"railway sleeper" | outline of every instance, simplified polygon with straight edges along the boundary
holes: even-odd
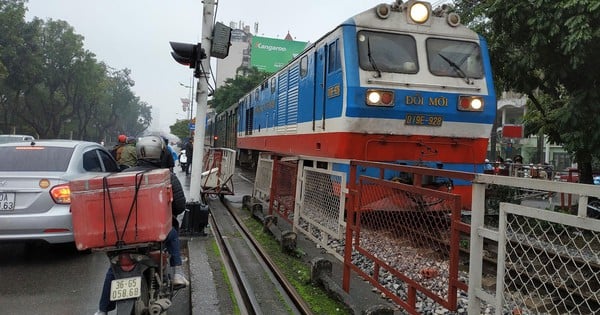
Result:
[[[264,217],[263,226],[265,231],[269,231],[275,238],[279,242],[280,246],[282,252],[286,253],[291,252],[295,252],[297,247],[297,235],[295,232],[283,229],[277,224],[277,217],[275,216],[269,215]]]
[[[242,199],[242,203],[243,207],[249,210],[254,218],[264,223],[264,218],[263,205],[255,198],[251,196],[247,195],[245,195]]]
[[[253,197],[247,195],[242,198],[243,207],[250,210],[253,217],[263,223],[263,230],[270,232],[280,244],[281,251],[285,253],[295,252],[297,248],[297,235],[295,232],[283,229],[277,224],[277,217],[270,215],[265,216],[263,210],[263,206]]]

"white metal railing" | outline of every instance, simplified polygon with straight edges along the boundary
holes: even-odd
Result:
[[[294,219],[294,229],[300,231],[341,261],[343,261],[343,255],[339,252],[342,248],[340,241],[344,239],[345,228],[346,224],[344,220],[345,196],[347,192],[346,181],[346,174],[340,172],[318,168],[310,167],[305,167],[298,170],[298,179],[296,201]],[[338,246],[332,246],[332,244],[338,244]],[[338,241],[332,243],[333,240]]]
[[[252,195],[255,199],[264,203],[268,205],[269,203],[271,190],[272,174],[274,162],[271,158],[270,154],[266,153],[261,153],[259,157],[257,167],[255,181]]]
[[[600,220],[588,217],[588,197],[600,198],[600,187],[592,185],[490,175],[476,175],[473,185],[473,196],[471,220],[468,314],[480,314],[486,307],[496,314],[593,314],[597,308],[600,295]],[[506,187],[517,190],[533,190],[547,192],[547,197],[540,200],[524,200],[504,201],[500,203],[497,227],[486,223],[486,191],[491,188]],[[572,194],[578,202],[577,209],[561,210],[548,201],[559,194]],[[497,259],[496,275],[484,275],[483,262],[486,257]],[[493,242],[497,242],[497,254],[491,256],[488,246],[484,252],[484,243]]]
[[[207,148],[205,151],[205,159],[201,176],[201,185],[204,193],[229,194],[233,193],[234,188],[232,178],[235,171],[236,151],[228,148]]]

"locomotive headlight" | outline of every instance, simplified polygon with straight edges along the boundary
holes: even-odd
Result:
[[[463,111],[483,111],[484,106],[484,102],[482,97],[478,96],[460,96],[459,99],[458,106],[458,110]]]
[[[430,7],[424,3],[422,2],[414,2],[409,8],[409,14],[411,19],[416,23],[422,24],[428,20],[430,13]]]
[[[372,89],[367,91],[366,96],[366,104],[372,106],[385,106],[389,107],[394,106],[394,92],[389,90],[376,90]]]

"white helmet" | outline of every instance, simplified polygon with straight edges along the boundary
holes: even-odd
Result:
[[[165,144],[162,138],[158,136],[147,136],[139,139],[136,144],[136,151],[138,159],[151,160],[161,161],[163,156],[163,152],[165,152]]]

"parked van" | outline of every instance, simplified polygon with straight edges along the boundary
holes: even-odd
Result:
[[[4,143],[17,142],[26,141],[30,141],[35,140],[35,137],[28,135],[23,135],[9,134],[7,135],[0,135],[0,144]]]

